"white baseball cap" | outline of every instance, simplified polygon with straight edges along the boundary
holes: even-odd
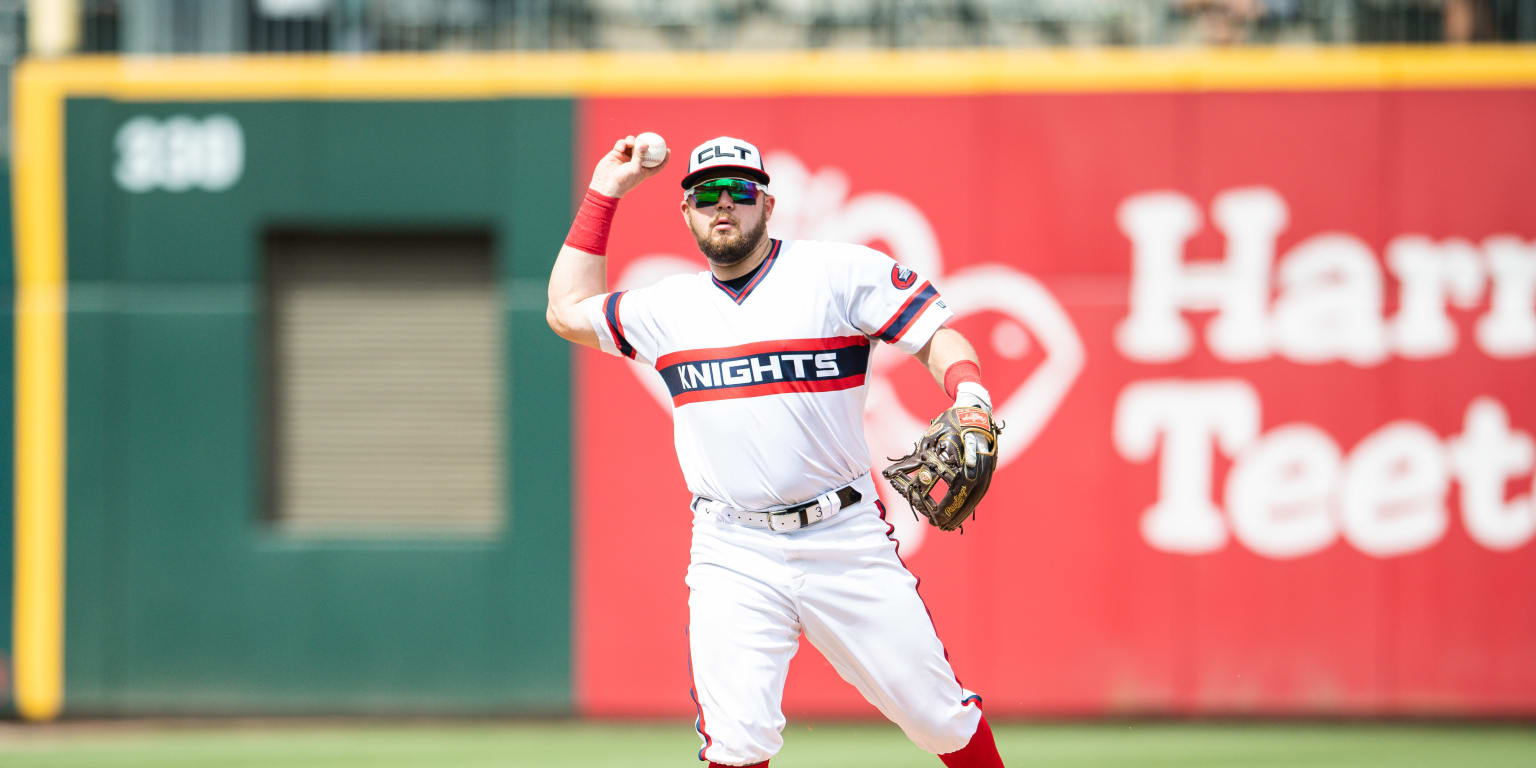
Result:
[[[726,177],[743,177],[765,184],[769,183],[769,177],[764,168],[761,155],[756,146],[744,140],[723,136],[702,143],[690,151],[688,173],[682,178],[682,187],[686,190],[707,179]]]

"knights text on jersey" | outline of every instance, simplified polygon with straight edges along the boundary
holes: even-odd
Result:
[[[691,493],[745,509],[766,509],[799,503],[850,482],[871,469],[862,423],[866,377],[873,341],[885,342],[908,354],[919,351],[952,314],[929,282],[872,248],[841,243],[772,240],[770,253],[753,279],[738,292],[704,272],[670,277],[644,288],[595,296],[582,303],[605,351],[654,365],[672,398],[676,453]]]

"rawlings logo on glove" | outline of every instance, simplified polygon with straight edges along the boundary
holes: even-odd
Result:
[[[906,499],[915,513],[923,516],[933,525],[945,531],[958,529],[972,516],[987,490],[997,463],[997,436],[1003,429],[984,408],[957,406],[948,409],[935,418],[910,455],[895,459],[882,473],[894,489]],[[942,498],[936,501],[931,494],[942,480],[945,486]]]

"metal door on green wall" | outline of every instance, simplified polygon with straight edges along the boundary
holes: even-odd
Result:
[[[269,101],[150,103],[71,98],[65,124],[68,282],[65,687],[68,712],[563,712],[570,707],[569,351],[544,325],[544,283],[567,221],[571,184],[572,103],[553,99],[385,102]]]

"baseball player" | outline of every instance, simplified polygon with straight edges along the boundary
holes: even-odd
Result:
[[[981,465],[989,478],[996,436],[974,349],[945,323],[953,316],[931,283],[877,251],[853,244],[776,240],[765,233],[776,204],[758,148],[730,136],[705,141],[688,154],[680,214],[708,263],[709,271],[671,277],[648,287],[609,293],[606,277],[607,234],[620,198],[668,165],[642,166],[644,147],[629,135],[600,160],[550,276],[547,322],[561,338],[655,366],[672,395],[676,453],[693,498],[691,559],[688,569],[690,658],[702,760],[713,766],[765,766],[782,745],[781,700],[787,669],[802,631],[847,681],[915,743],[951,768],[994,768],[1002,764],[978,696],[957,681],[911,574],[899,559],[874,483],[862,425],[869,355],[874,342],[887,343],[918,358],[957,402],[958,421],[980,425],[979,433],[964,437],[964,465],[954,470],[930,464],[956,491]]]

